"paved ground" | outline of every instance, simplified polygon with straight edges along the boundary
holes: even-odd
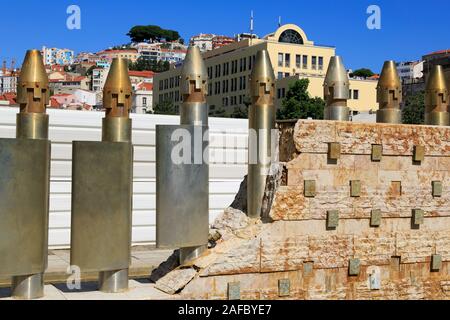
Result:
[[[155,289],[148,279],[152,270],[156,268],[170,256],[173,251],[163,250],[158,250],[153,247],[134,247],[132,250],[132,264],[130,270],[130,289],[128,292],[119,294],[106,294],[97,291],[97,282],[98,273],[86,273],[82,274],[82,287],[81,291],[71,291],[67,289],[66,282],[68,275],[66,271],[69,266],[70,258],[70,254],[69,250],[53,250],[49,252],[48,267],[45,277],[45,299],[56,300],[75,300],[79,299],[83,300],[98,299],[114,300],[141,299],[168,299],[170,297]],[[0,278],[0,300],[7,299],[10,295],[10,278]]]

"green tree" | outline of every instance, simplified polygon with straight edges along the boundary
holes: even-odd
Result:
[[[170,67],[170,63],[167,61],[160,61],[144,59],[141,57],[134,63],[130,62],[129,65],[129,70],[138,71],[152,71],[158,73],[167,71]]]
[[[368,78],[374,75],[374,74],[370,69],[364,68],[363,68],[355,70],[355,71],[349,75],[352,77],[357,77]]]
[[[177,115],[178,113],[174,105],[171,101],[164,101],[156,104],[153,112],[154,114],[169,115]]]
[[[233,111],[230,116],[232,117],[230,118],[243,119],[247,119],[248,117],[248,108],[247,106],[243,107],[238,106],[236,107],[235,107]]]
[[[209,115],[212,117],[225,117],[227,116],[226,111],[223,107],[219,107],[218,109],[210,110]]]
[[[323,119],[323,114],[325,106],[325,103],[323,99],[318,97],[311,98],[308,93],[309,79],[301,79],[290,83],[288,92],[282,102],[281,108],[277,111],[277,119],[282,120],[290,120],[311,118],[314,119]]]
[[[406,96],[403,109],[402,110],[402,120],[404,124],[424,124],[425,107],[424,92],[420,92],[413,95]]]
[[[181,37],[177,31],[165,29],[155,25],[149,25],[145,26],[139,25],[131,28],[127,34],[130,38],[132,42],[159,41],[163,39],[167,41],[175,41],[180,40]]]

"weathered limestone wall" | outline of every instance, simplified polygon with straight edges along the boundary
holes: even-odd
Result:
[[[281,123],[280,158],[283,162],[283,172],[278,178],[282,185],[277,187],[270,214],[271,221],[249,220],[242,211],[228,209],[216,221],[213,232],[221,237],[207,253],[190,266],[185,266],[176,271],[188,277],[182,284],[173,280],[184,278],[179,275],[169,275],[160,280],[159,288],[175,286],[181,297],[189,299],[408,299],[450,299],[450,128],[423,126],[391,125],[325,121],[300,121],[295,124]],[[330,142],[338,152],[330,157]]]

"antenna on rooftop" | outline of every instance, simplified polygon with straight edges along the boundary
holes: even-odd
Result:
[[[254,28],[254,17],[253,10],[251,10],[250,28],[250,45],[252,45],[253,36]]]

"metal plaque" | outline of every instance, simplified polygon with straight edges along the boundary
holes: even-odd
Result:
[[[335,229],[338,227],[339,223],[339,211],[335,210],[331,210],[327,212],[327,229]]]
[[[371,211],[371,215],[370,224],[371,227],[379,227],[381,226],[382,214],[381,210],[377,209],[375,209]]]
[[[351,197],[360,197],[361,195],[361,181],[357,180],[350,181]]]
[[[316,181],[314,180],[305,180],[304,183],[304,196],[307,197],[315,197],[316,195]]]
[[[415,226],[419,226],[424,223],[424,211],[420,209],[413,209],[412,220],[412,224]]]
[[[72,203],[71,248],[71,265],[79,266],[82,272],[93,272],[125,269],[129,268],[131,257],[132,202],[133,152],[133,147],[131,143],[121,142],[73,142]]]
[[[232,283],[228,283],[228,300],[232,301],[235,300],[241,300],[241,293],[240,286],[240,282],[234,282]]]
[[[359,259],[350,259],[349,264],[349,276],[358,276],[360,273],[360,268],[361,264]]]
[[[336,160],[340,159],[341,153],[341,147],[340,143],[332,142],[334,143],[329,143],[328,156],[329,160]]]
[[[443,188],[442,181],[433,181],[432,184],[432,193],[433,197],[441,197],[443,192]]]
[[[50,142],[46,140],[16,139],[0,139],[0,275],[5,277],[12,276],[20,276],[43,273],[47,266],[48,236],[49,190],[50,164]]]
[[[423,162],[425,158],[425,147],[420,145],[414,147],[413,161],[416,162]]]
[[[431,258],[431,272],[438,272],[441,270],[442,266],[442,256],[438,254],[433,254]]]
[[[290,279],[281,279],[278,281],[279,297],[285,297],[290,296]]]
[[[156,130],[156,241],[159,248],[181,248],[201,246],[208,243],[209,225],[209,176],[208,155],[208,126],[178,125],[157,125]]]
[[[371,158],[373,162],[379,162],[382,160],[383,152],[383,146],[381,145],[372,145],[372,151]]]

